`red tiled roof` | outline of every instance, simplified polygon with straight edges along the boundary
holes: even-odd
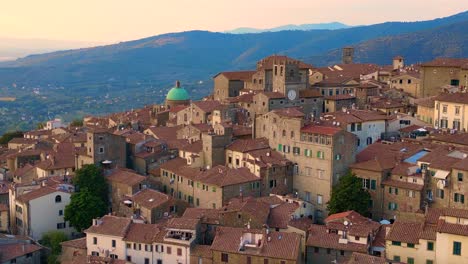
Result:
[[[298,107],[290,107],[286,108],[282,108],[273,110],[272,112],[278,115],[283,117],[300,118],[304,117],[306,115],[302,112],[302,108]]]
[[[203,183],[214,185],[221,187],[240,184],[256,181],[260,181],[261,179],[252,173],[251,173],[249,169],[244,167],[242,168],[233,169],[220,165],[219,165],[207,170],[202,172],[197,176],[197,180]]]
[[[157,225],[153,224],[131,223],[127,231],[123,240],[126,241],[136,242],[139,243],[152,244],[154,240],[154,237],[161,231],[158,227]]]
[[[36,189],[32,190],[22,195],[17,197],[16,200],[23,203],[26,203],[30,201],[56,192],[65,193],[69,194],[70,193],[64,190],[60,189],[59,189],[55,186],[46,186]]]
[[[2,263],[6,263],[13,259],[23,256],[24,256],[30,253],[33,253],[42,249],[43,248],[39,246],[34,244],[28,243],[23,243],[17,242],[19,243],[4,244],[0,245],[0,262]]]
[[[368,254],[356,252],[353,252],[349,259],[345,264],[384,264],[391,263],[396,264],[399,262],[391,261],[391,262],[382,257],[373,256]]]
[[[268,144],[268,139],[264,138],[258,138],[254,139],[240,139],[236,140],[226,147],[227,151],[228,150],[245,153],[248,152],[261,149],[270,149],[269,142]]]
[[[329,100],[349,100],[356,99],[356,97],[348,94],[339,94],[341,95],[325,96],[324,99]]]
[[[87,248],[86,243],[86,237],[82,237],[84,238],[80,238],[72,240],[65,241],[60,243],[60,245],[67,247],[77,248],[81,249],[85,249]]]
[[[426,67],[467,67],[468,65],[468,59],[466,58],[436,58],[435,60],[421,64],[421,66]]]
[[[167,224],[167,228],[181,229],[190,230],[195,230],[197,226],[200,222],[200,219],[194,218],[183,217],[179,218],[173,218],[169,220]]]
[[[243,81],[250,80],[252,76],[252,75],[256,73],[256,71],[234,71],[230,72],[221,72],[214,76],[213,78],[215,78],[219,75],[224,75],[227,79],[232,80],[239,80]]]
[[[215,238],[211,246],[211,250],[222,252],[228,252],[238,254],[253,255],[271,258],[296,261],[298,258],[300,250],[300,235],[295,233],[275,232],[270,232],[269,236],[271,241],[267,241],[266,233],[263,234],[264,238],[262,242],[262,246],[257,250],[251,250],[239,251],[239,239],[242,237],[243,233],[262,233],[262,230],[225,227],[218,227]]]
[[[230,212],[240,212],[249,214],[253,218],[257,220],[255,222],[267,224],[268,218],[270,211],[270,205],[259,198],[249,197],[244,198],[233,198],[229,201],[227,205],[222,208],[221,213]]]
[[[183,218],[185,218],[200,219],[202,223],[213,224],[219,224],[220,218],[220,211],[217,209],[194,208],[186,208],[182,217]]]
[[[147,188],[140,191],[135,194],[131,197],[132,201],[142,207],[150,209],[156,208],[161,205],[171,200],[171,197],[163,193],[150,189]]]
[[[425,185],[412,183],[406,181],[394,180],[389,179],[382,182],[383,185],[395,187],[405,189],[413,190],[418,191],[422,191]]]
[[[126,184],[129,186],[133,186],[142,182],[146,180],[146,177],[138,174],[136,172],[129,169],[119,168],[118,168],[113,171],[107,177],[108,181],[113,182],[121,183],[122,184]]]
[[[342,129],[338,127],[333,127],[323,126],[311,124],[301,128],[301,132],[305,133],[318,134],[330,135],[334,135],[341,131],[342,131]]]
[[[84,231],[85,233],[96,234],[109,235],[123,237],[125,236],[132,222],[131,218],[118,217],[116,216],[106,215],[97,220],[99,224],[95,225],[94,224]]]
[[[218,101],[206,100],[208,101],[198,101],[191,103],[196,106],[204,112],[207,113],[211,112],[221,106],[221,103]]]
[[[270,99],[280,99],[285,98],[285,95],[281,93],[277,92],[271,92],[263,91],[257,94],[261,94],[265,96]]]
[[[464,92],[466,93],[445,93],[441,94],[436,97],[435,98],[436,101],[447,102],[464,104],[468,104],[468,93]]]
[[[408,243],[419,244],[420,233],[422,232],[424,223],[420,222],[412,222],[402,221],[396,220],[392,226],[386,237],[386,240],[394,241],[398,241]]]
[[[309,235],[307,241],[307,246],[311,246],[323,248],[327,248],[339,250],[367,253],[367,244],[362,244],[350,242],[346,244],[342,243],[339,243],[339,239],[342,237],[341,235],[327,232],[327,227],[323,225],[314,225],[316,224],[310,226],[309,231]]]
[[[269,222],[269,226],[273,228],[277,228],[286,229],[290,220],[291,220],[291,216],[292,216],[299,206],[299,204],[295,203],[291,203],[285,202],[271,209],[270,210]]]

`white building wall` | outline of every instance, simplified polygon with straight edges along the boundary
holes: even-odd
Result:
[[[70,227],[68,222],[66,222],[66,228],[62,229],[57,229],[57,223],[65,223],[64,216],[65,208],[70,202],[71,193],[61,192],[58,191],[53,193],[43,196],[33,200],[29,201],[30,231],[30,236],[35,239],[41,239],[43,234],[50,231],[59,231],[63,232],[69,236],[71,236],[75,229]],[[61,195],[61,202],[56,204],[55,199],[57,195]],[[63,214],[59,216],[59,210],[62,210]]]

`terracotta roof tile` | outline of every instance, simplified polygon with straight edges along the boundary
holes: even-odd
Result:
[[[261,256],[265,257],[289,260],[297,260],[299,255],[300,247],[300,235],[295,233],[275,232],[274,231],[269,233],[270,241],[266,241],[266,234],[262,232],[262,230],[225,227],[218,227],[215,238],[211,246],[211,250],[223,252],[228,252],[237,254]],[[264,239],[262,239],[262,246],[258,249],[247,249],[243,251],[239,251],[239,239],[242,237],[244,233],[263,233]]]
[[[304,111],[303,113],[302,108],[298,107],[290,107],[286,108],[282,108],[273,110],[272,113],[274,113],[280,116],[284,117],[297,118],[301,118],[305,116]]]
[[[299,204],[295,203],[291,203],[285,202],[283,203],[270,209],[269,221],[269,226],[275,228],[277,228],[286,229],[295,211],[299,208]]]
[[[115,236],[124,237],[130,227],[132,221],[130,218],[118,217],[116,216],[106,215],[97,220],[97,225],[94,224],[84,231],[86,234],[90,233]]]
[[[445,102],[457,103],[464,104],[468,104],[468,93],[464,92],[466,93],[445,93],[441,94],[436,97],[435,98],[436,101]]]
[[[310,226],[309,230],[309,234],[306,245],[315,247],[326,248],[356,252],[367,253],[367,245],[358,243],[348,242],[347,244],[339,243],[339,239],[342,237],[341,235],[327,232],[327,227],[323,225],[314,225],[316,224]]]
[[[59,244],[63,245],[61,246],[76,248],[82,249],[86,249],[87,248],[86,243],[86,237],[82,237],[84,238],[80,238],[72,240],[65,241]]]
[[[374,256],[367,254],[357,252],[353,252],[348,261],[346,264],[383,264],[392,263],[396,264],[397,262],[392,261],[390,262],[385,259],[386,258]]]
[[[136,242],[139,243],[152,244],[156,235],[161,231],[158,227],[157,225],[153,224],[131,223],[127,231],[123,240],[126,241]]]
[[[305,133],[318,134],[330,135],[334,135],[341,131],[342,131],[342,129],[338,127],[333,127],[323,126],[312,124],[302,127],[301,130],[301,132]]]
[[[183,217],[179,218],[173,218],[169,220],[167,224],[167,228],[180,229],[191,230],[195,230],[197,226],[200,222],[200,219],[194,218]]]
[[[132,201],[142,207],[150,209],[156,208],[169,201],[173,198],[163,193],[159,192],[158,191],[146,188],[138,192],[131,197]]]
[[[246,81],[251,79],[254,73],[255,75],[256,71],[233,71],[231,72],[221,72],[214,76],[214,78],[218,76],[219,75],[224,75],[227,79],[232,80],[237,80]]]
[[[42,249],[43,248],[35,244],[25,243],[13,243],[11,244],[6,244],[0,245],[0,252],[3,254],[0,254],[0,260],[2,263],[6,263],[13,259],[23,256],[29,253],[33,253]]]
[[[420,235],[423,230],[424,223],[420,222],[412,222],[402,221],[396,220],[392,226],[386,237],[386,240],[394,241],[398,241],[408,243],[419,244]]]
[[[197,180],[203,183],[214,185],[221,187],[245,183],[249,182],[260,181],[261,179],[252,173],[251,173],[249,169],[244,167],[235,169],[229,168],[225,166],[219,165],[207,170],[202,172],[197,176]]]
[[[138,174],[136,172],[129,169],[119,168],[118,168],[114,170],[107,176],[107,180],[111,182],[114,182],[122,184],[126,184],[129,186],[133,186],[142,182],[146,180],[146,177]]]
[[[268,144],[268,139],[264,138],[257,138],[255,139],[239,139],[228,145],[226,149],[233,151],[245,153],[248,152],[261,149],[270,149],[269,142]]]

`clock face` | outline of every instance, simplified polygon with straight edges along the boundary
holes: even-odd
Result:
[[[290,100],[294,100],[296,99],[296,95],[297,95],[295,90],[289,90],[287,96],[288,94],[288,99]]]

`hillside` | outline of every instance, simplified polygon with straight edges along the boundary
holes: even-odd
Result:
[[[352,27],[345,24],[338,22],[331,22],[329,23],[307,24],[296,25],[290,24],[292,25],[285,25],[277,27],[266,29],[259,29],[255,28],[243,27],[228,31],[225,33],[238,34],[258,33],[267,32],[275,32],[289,30],[299,30],[304,31],[318,29],[325,29],[330,30],[347,28]]]
[[[340,48],[346,45],[356,46],[356,61],[387,64],[394,55],[404,55],[408,63],[430,60],[437,56],[467,56],[467,29],[468,11],[451,17],[421,22],[393,22],[335,30],[287,31],[253,34],[230,34],[196,31],[166,34],[112,45],[73,50],[68,50],[30,56],[11,62],[0,63],[0,95],[17,98],[15,101],[0,101],[0,130],[30,128],[37,122],[56,117],[70,119],[87,114],[99,114],[129,109],[160,102],[175,80],[180,79],[195,100],[210,93],[212,88],[211,77],[218,72],[225,70],[252,69],[257,60],[272,54],[283,54],[303,60],[317,66],[326,65],[340,60]]]
[[[355,49],[355,56],[359,62],[367,63],[388,64],[392,56],[397,55],[403,56],[405,60],[411,63],[419,63],[432,60],[437,57],[468,57],[468,33],[465,28],[468,28],[468,21],[464,21],[432,29],[392,36],[388,36],[366,41],[353,45]],[[307,61],[319,61],[323,62],[327,65],[340,63],[341,49],[335,49],[323,54],[306,58]]]

